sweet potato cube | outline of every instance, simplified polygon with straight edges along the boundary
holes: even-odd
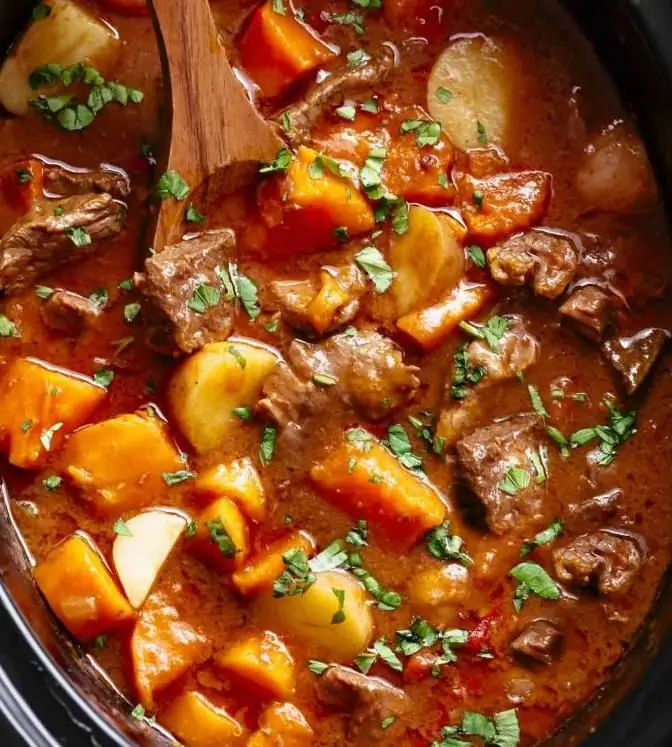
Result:
[[[161,717],[161,723],[178,738],[187,747],[233,747],[239,744],[244,736],[244,729],[236,720],[223,709],[216,706],[200,693],[195,691],[187,691],[176,698],[171,702]]]
[[[335,447],[325,459],[314,466],[310,473],[320,492],[337,506],[356,519],[361,518],[367,519],[390,538],[409,546],[417,542],[426,531],[442,523],[447,511],[445,503],[436,489],[426,480],[421,479],[401,465],[397,459],[370,434],[362,429],[353,429],[347,433],[343,442]]]
[[[0,381],[0,450],[6,452],[10,463],[18,467],[35,469],[43,462],[48,452],[59,448],[65,435],[84,423],[95,409],[106,397],[106,390],[88,378],[67,370],[54,367],[36,359],[20,357],[9,365]]]
[[[270,588],[279,575],[285,570],[283,555],[293,549],[302,550],[308,557],[315,553],[315,542],[306,532],[295,532],[274,542],[268,547],[254,556],[241,568],[233,574],[232,579],[234,584],[241,594],[249,596],[258,594]]]
[[[303,715],[292,703],[271,703],[263,712],[259,721],[259,729],[253,733],[246,747],[276,747],[280,745],[284,747],[306,747],[312,743],[314,735],[313,731]]]
[[[409,313],[399,319],[397,323],[398,328],[408,335],[424,349],[428,351],[433,349],[446,339],[458,326],[460,322],[471,318],[482,309],[485,304],[493,297],[494,293],[492,286],[484,284],[476,284],[463,281],[444,299],[433,305],[423,309]]]
[[[118,587],[93,540],[82,532],[76,532],[49,552],[35,567],[34,574],[37,585],[54,613],[75,638],[83,642],[92,640],[103,633],[117,627],[134,618],[135,612]]]
[[[85,498],[103,515],[118,515],[128,509],[159,502],[169,489],[161,475],[183,469],[184,465],[177,450],[167,434],[164,423],[156,416],[140,412],[135,414],[126,414],[89,426],[78,431],[70,438],[62,457],[62,470],[80,490]]]
[[[139,699],[144,708],[150,711],[154,709],[154,698],[156,693],[162,690],[183,675],[191,668],[201,663],[211,655],[211,647],[207,638],[191,625],[180,619],[179,613],[163,593],[155,593],[148,598],[133,631],[130,644],[135,688]]]
[[[29,158],[8,164],[0,169],[0,235],[4,233],[10,226],[31,210],[32,206],[43,197],[43,166],[41,161],[33,158]]]
[[[266,631],[254,633],[235,643],[228,650],[215,654],[214,661],[218,667],[234,674],[241,680],[252,685],[266,696],[278,699],[287,699],[294,694],[296,684],[295,665],[290,653],[279,637],[271,632]]]
[[[210,503],[197,519],[197,533],[189,543],[189,550],[209,564],[224,571],[229,572],[242,566],[249,554],[250,547],[249,534],[245,519],[237,505],[225,496]]]
[[[195,484],[195,489],[208,495],[216,497],[227,497],[234,501],[247,517],[256,522],[262,522],[266,515],[266,505],[264,489],[258,472],[251,459],[246,457],[223,464],[219,464],[199,474]]]
[[[239,45],[239,51],[244,68],[260,88],[264,97],[272,97],[278,95],[298,79],[335,56],[335,52],[328,46],[307,26],[295,18],[290,4],[285,3],[284,14],[276,11],[272,0],[268,0],[256,12]]]

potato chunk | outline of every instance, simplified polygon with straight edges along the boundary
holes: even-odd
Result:
[[[51,13],[47,16],[33,21],[15,45],[0,70],[0,103],[10,112],[17,115],[26,115],[31,100],[37,97],[36,91],[30,86],[29,76],[37,67],[48,64],[54,64],[66,67],[81,62],[94,66],[105,76],[120,47],[120,41],[112,28],[85,10],[81,4],[66,0],[50,0]]]
[[[259,398],[263,382],[275,367],[280,359],[279,353],[271,348],[249,341],[232,338],[226,342],[208,344],[185,361],[173,375],[168,388],[168,399],[179,428],[196,450],[202,453],[221,445],[224,439],[243,425],[241,419],[232,411],[236,408],[254,405]]]
[[[442,623],[450,624],[457,619],[458,611],[468,598],[470,583],[468,569],[456,563],[449,563],[436,567],[432,567],[420,572],[410,579],[408,586],[409,600],[432,619],[440,619]]]
[[[316,582],[301,595],[277,598],[268,593],[258,598],[255,607],[260,619],[301,640],[308,646],[311,655],[328,657],[337,661],[349,661],[369,645],[373,629],[373,621],[364,587],[351,575],[342,570],[316,572]],[[335,616],[341,607],[336,591],[343,592],[342,622],[335,622]]]
[[[225,464],[219,464],[199,474],[195,484],[195,489],[208,495],[220,497],[225,496],[232,499],[243,512],[253,521],[258,523],[263,521],[266,515],[266,503],[264,489],[260,476],[251,459],[244,457]]]
[[[292,703],[272,703],[264,711],[259,721],[259,729],[253,733],[246,747],[307,747],[312,743],[314,735],[313,731],[303,715]]]
[[[451,291],[461,279],[464,269],[464,253],[451,228],[453,221],[440,214],[420,206],[412,206],[409,211],[408,224],[408,231],[400,236],[393,236],[390,243],[389,260],[395,274],[392,290],[396,303],[398,316],[403,316],[424,303],[432,300],[438,293]]]
[[[214,501],[202,512],[197,521],[197,531],[189,546],[190,551],[212,565],[224,571],[231,571],[240,567],[248,556],[250,547],[249,534],[245,519],[235,503],[225,497]]]
[[[133,619],[134,611],[117,586],[98,549],[89,536],[81,532],[77,532],[50,551],[35,567],[34,574],[37,585],[49,604],[53,612],[74,637],[83,642],[92,640],[103,633]]]
[[[164,509],[152,509],[137,515],[126,521],[127,535],[117,535],[112,548],[112,556],[116,572],[130,602],[137,609],[143,604],[168,557],[187,526],[187,517],[176,511]]]
[[[95,409],[107,396],[106,390],[88,378],[67,370],[54,367],[33,358],[21,358],[14,361],[8,366],[0,382],[0,451],[7,453],[10,463],[18,467],[33,469],[39,467],[48,452],[58,449],[66,434],[83,424]]]
[[[233,747],[240,744],[245,732],[243,727],[223,709],[216,706],[200,693],[195,691],[187,691],[175,698],[161,716],[161,723],[177,737],[187,747]]]
[[[254,633],[235,643],[227,650],[215,655],[214,660],[218,667],[234,674],[241,680],[251,684],[265,696],[280,699],[290,698],[295,693],[296,677],[294,661],[287,648],[277,635],[269,631]]]
[[[181,470],[184,465],[176,448],[167,435],[164,423],[158,417],[143,413],[138,413],[119,416],[78,430],[70,439],[62,457],[62,470],[102,515],[117,515],[129,508],[138,508],[149,503],[158,502],[168,489],[162,474]]]
[[[516,50],[500,41],[479,36],[454,40],[437,59],[428,79],[427,88],[428,109],[433,118],[439,121],[454,144],[464,150],[488,143],[506,147],[508,138],[517,118],[518,91],[522,77]]]

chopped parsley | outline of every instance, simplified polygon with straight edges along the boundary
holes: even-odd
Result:
[[[97,288],[89,294],[88,299],[93,303],[100,309],[102,309],[108,304],[109,300],[109,294],[105,288]]]
[[[351,121],[355,120],[356,114],[356,110],[354,106],[350,105],[343,105],[335,109],[335,114],[339,117],[346,120]]]
[[[175,472],[165,472],[161,475],[167,486],[173,486],[189,480],[197,478],[197,473],[190,470],[180,470]]]
[[[485,747],[518,747],[520,740],[520,728],[517,713],[515,709],[495,713],[491,719],[480,713],[468,711],[464,711],[461,725],[443,727],[441,731],[441,741],[432,743],[431,747],[469,747],[469,743],[457,738],[464,736],[474,736],[482,739]]]
[[[206,220],[206,216],[203,214],[197,211],[193,204],[190,204],[187,209],[185,216],[187,222],[199,225],[203,225]]]
[[[309,670],[310,671],[320,677],[329,667],[327,663],[316,660],[309,660],[307,665]]]
[[[452,533],[450,529],[450,521],[445,521],[444,523],[430,530],[426,533],[425,538],[427,549],[433,556],[440,560],[455,561],[465,566],[469,566],[473,565],[473,560],[464,549],[464,542],[462,538]]]
[[[448,89],[444,87],[438,87],[436,90],[436,95],[440,102],[445,104],[449,102],[453,97],[453,93]]]
[[[400,424],[393,424],[388,428],[387,435],[387,439],[384,443],[397,458],[400,463],[409,470],[422,470],[423,466],[423,462],[421,458],[414,454],[412,448],[410,441],[404,427]]]
[[[440,457],[443,455],[445,448],[445,438],[434,434],[434,418],[431,412],[427,411],[418,412],[418,416],[408,416],[408,421],[414,429],[417,437],[424,441],[431,452]]]
[[[348,66],[353,67],[357,67],[365,63],[371,59],[370,55],[368,55],[363,49],[359,48],[354,50],[346,55]]]
[[[131,537],[133,536],[125,521],[121,518],[118,518],[113,525],[113,529],[114,533],[120,536]]]
[[[136,319],[139,314],[141,310],[141,304],[136,302],[137,303],[131,303],[124,306],[124,318],[126,322],[130,324]]]
[[[286,15],[286,12],[283,0],[272,0],[272,10],[276,13],[280,15]]]
[[[468,257],[473,263],[473,264],[482,269],[486,267],[486,256],[484,250],[480,246],[476,245],[471,245],[467,247],[467,253]]]
[[[65,233],[74,245],[79,248],[90,245],[92,242],[91,237],[87,229],[83,227],[70,227],[65,229]]]
[[[234,414],[242,420],[246,422],[251,421],[253,416],[252,412],[252,408],[248,405],[239,407],[232,408],[232,413]]]
[[[407,119],[401,125],[401,133],[404,134],[412,132],[415,134],[417,146],[421,148],[425,146],[434,146],[439,142],[441,133],[441,126],[439,122],[421,119],[415,120]]]
[[[32,13],[32,20],[41,20],[51,15],[52,10],[51,6],[45,3],[40,3],[34,7]]]
[[[261,439],[259,451],[259,457],[262,465],[267,466],[273,458],[276,442],[277,432],[276,428],[268,426],[263,429]]]
[[[16,168],[15,172],[17,176],[17,180],[19,184],[26,184],[31,182],[33,178],[31,173],[28,169],[22,168]]]
[[[585,445],[597,438],[600,442],[597,449],[593,453],[598,466],[608,466],[614,461],[618,448],[636,433],[636,410],[624,412],[614,405],[609,399],[605,399],[604,403],[609,412],[606,424],[580,429],[570,435],[569,442],[574,448]]]
[[[221,517],[214,520],[205,522],[205,526],[209,534],[210,542],[217,545],[219,550],[222,555],[230,559],[234,558],[238,551],[234,542],[222,522]]]
[[[478,325],[470,322],[462,321],[459,325],[462,330],[474,337],[485,340],[492,351],[496,353],[501,353],[499,342],[509,328],[510,324],[507,318],[499,315],[494,315],[488,319],[486,323],[482,325]]]
[[[317,373],[313,375],[313,381],[317,384],[328,387],[333,386],[338,383],[338,378],[334,376],[324,373]]]
[[[371,245],[363,248],[355,257],[356,262],[372,281],[377,294],[384,294],[391,287],[395,274],[394,272],[379,249]]]
[[[368,113],[372,113],[373,114],[378,113],[379,110],[377,101],[373,98],[371,98],[361,104],[360,107],[361,111]]]
[[[196,313],[200,314],[204,314],[210,309],[215,308],[219,303],[221,296],[220,288],[206,284],[199,284],[196,288],[191,298],[187,303],[187,307]]]
[[[350,12],[342,14],[333,14],[328,17],[329,22],[340,25],[352,26],[352,27],[357,35],[362,35],[365,33],[364,22],[364,17],[360,14]]]
[[[332,592],[335,596],[338,602],[338,608],[332,617],[331,622],[334,625],[343,623],[346,619],[344,608],[345,596],[345,591],[337,588],[332,588]]]
[[[298,596],[302,595],[316,582],[316,577],[312,570],[307,555],[300,549],[291,549],[282,555],[285,569],[273,583],[272,593],[275,598]]]
[[[399,672],[403,671],[403,663],[386,642],[384,638],[380,638],[374,642],[373,646],[360,655],[355,660],[355,664],[362,673],[367,674],[376,661],[381,660],[395,671]]]
[[[64,423],[63,422],[59,422],[43,430],[40,436],[40,441],[43,447],[47,451],[51,451],[52,441],[55,434],[57,432],[63,427]]]
[[[15,337],[17,338],[21,335],[19,335],[17,326],[5,315],[0,313],[0,337]]]
[[[482,209],[485,196],[482,190],[477,189],[472,192],[472,201],[479,211]]]
[[[527,561],[517,565],[511,570],[510,575],[519,582],[514,594],[514,607],[519,613],[526,601],[532,593],[546,600],[558,600],[560,596],[560,589],[557,584],[539,564]]]
[[[42,481],[43,487],[49,491],[55,491],[61,486],[62,482],[61,476],[51,475],[46,477]]]
[[[466,398],[468,391],[468,387],[473,386],[480,382],[486,376],[486,371],[482,367],[473,365],[470,361],[467,344],[462,344],[453,355],[453,361],[454,365],[451,383],[451,395],[453,399],[462,400]]]
[[[550,543],[554,541],[563,534],[565,529],[564,524],[561,519],[555,518],[546,529],[538,533],[532,540],[524,542],[520,551],[520,556],[524,557],[531,553],[536,548]]]
[[[499,490],[511,496],[515,496],[522,490],[526,489],[531,484],[531,476],[529,472],[521,468],[511,466],[506,472],[503,479],[498,486]]]
[[[291,151],[286,148],[281,148],[278,152],[273,162],[264,164],[259,169],[259,173],[264,174],[278,172],[286,172],[290,165],[293,158]]]
[[[157,198],[161,200],[172,198],[182,201],[187,197],[190,191],[189,185],[181,175],[175,171],[167,171],[159,179],[155,188],[154,193]]]
[[[93,374],[93,380],[99,385],[107,389],[115,378],[115,372],[110,369],[100,369]]]
[[[485,127],[482,122],[477,120],[476,124],[477,136],[477,142],[482,145],[488,145],[488,138],[487,133]]]
[[[379,199],[383,196],[382,179],[382,172],[385,160],[387,156],[387,151],[383,148],[377,148],[370,151],[359,173],[359,179],[362,186],[370,199],[374,200]]]
[[[534,384],[528,384],[527,388],[532,406],[536,413],[545,418],[549,418],[550,417],[549,413],[544,404],[538,389]]]

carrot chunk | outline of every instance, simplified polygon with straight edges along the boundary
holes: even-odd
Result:
[[[470,319],[495,295],[492,286],[484,284],[476,284],[463,281],[443,300],[431,306],[421,310],[412,312],[400,318],[397,323],[398,328],[411,337],[424,349],[428,351],[433,349],[446,339],[457,327],[461,321]]]
[[[248,530],[245,519],[235,503],[227,498],[220,498],[211,503],[200,515],[197,522],[197,532],[189,546],[191,552],[210,564],[224,571],[230,571],[240,567],[248,556],[250,547]]]
[[[43,166],[40,160],[30,158],[11,163],[0,169],[0,236],[4,233],[12,224],[29,212],[32,207],[43,195]]]
[[[302,713],[292,703],[272,703],[264,711],[259,721],[259,729],[253,734],[248,742],[246,747],[276,747],[280,745],[284,747],[306,747],[312,743],[314,733]]]
[[[135,612],[118,587],[96,546],[88,535],[78,531],[51,550],[34,569],[35,581],[54,613],[75,638],[84,642],[92,640],[106,631],[117,627],[134,618]]]
[[[266,515],[266,502],[264,490],[259,474],[251,459],[246,457],[223,464],[219,464],[201,473],[197,479],[195,485],[196,490],[211,496],[225,496],[232,499],[238,506],[252,521],[262,522]]]
[[[241,594],[246,596],[258,594],[270,588],[275,580],[285,569],[283,555],[293,549],[301,550],[308,556],[313,555],[315,551],[315,542],[309,535],[303,532],[296,532],[273,543],[268,547],[253,557],[240,569],[233,574],[232,579],[234,584]]]
[[[141,704],[148,710],[153,710],[155,694],[165,688],[184,674],[191,668],[199,664],[211,655],[211,646],[206,637],[188,623],[180,619],[179,613],[164,594],[157,593],[150,596],[145,603],[133,632],[130,645],[134,677],[135,688]]]
[[[403,467],[373,436],[363,429],[353,429],[347,433],[343,442],[335,447],[325,459],[313,467],[310,473],[319,490],[337,506],[355,518],[365,518],[391,538],[410,546],[419,540],[424,533],[442,522],[446,514],[446,506],[440,495],[431,485]]]
[[[276,96],[304,75],[335,56],[335,52],[328,46],[306,25],[297,20],[289,3],[285,3],[283,14],[277,11],[272,0],[268,0],[256,12],[239,45],[239,51],[244,68],[250,75],[266,97]]]
[[[296,686],[295,665],[290,653],[280,638],[270,631],[254,633],[235,643],[226,651],[216,654],[214,658],[215,664],[220,668],[233,673],[239,678],[251,684],[265,695],[273,698],[286,699],[294,694]]]
[[[232,747],[239,744],[244,735],[244,729],[236,720],[223,709],[217,707],[198,691],[188,691],[175,698],[161,716],[161,723],[178,738],[187,747]]]
[[[37,468],[43,462],[47,452],[58,449],[66,435],[84,423],[94,410],[106,397],[106,390],[88,378],[67,370],[54,367],[33,358],[22,358],[11,362],[0,382],[0,449],[6,453],[11,464],[24,468]]]

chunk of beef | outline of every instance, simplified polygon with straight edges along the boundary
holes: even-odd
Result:
[[[604,342],[602,348],[603,355],[623,378],[628,394],[633,394],[642,383],[649,373],[663,350],[669,335],[665,330],[658,328],[646,328],[629,337],[623,336],[613,336]]]
[[[136,274],[135,283],[163,314],[171,326],[175,342],[182,351],[189,353],[209,342],[226,339],[231,331],[235,308],[232,299],[226,300],[218,270],[226,268],[235,248],[235,235],[232,230],[225,229],[204,233],[196,238],[167,247],[161,252],[146,259],[144,274]],[[209,297],[202,303],[204,286]]]
[[[519,316],[507,316],[508,327],[498,342],[498,350],[493,350],[486,340],[476,340],[468,345],[467,352],[468,358],[471,365],[482,368],[485,372],[485,376],[481,381],[481,385],[486,385],[515,377],[537,362],[540,348],[538,341],[527,330],[524,323]]]
[[[577,504],[570,504],[568,511],[569,519],[574,524],[603,524],[615,516],[617,512],[618,504],[621,500],[624,492],[619,488],[615,488],[604,493],[590,498]]]
[[[122,170],[103,167],[97,170],[81,170],[75,171],[52,165],[45,168],[44,177],[44,185],[47,191],[62,197],[95,193],[107,193],[118,199],[125,199],[129,196],[131,189],[130,180]]]
[[[511,643],[511,647],[514,652],[528,658],[549,665],[558,652],[562,639],[562,634],[554,624],[544,619],[538,619],[530,623]]]
[[[545,486],[536,483],[535,473],[531,459],[543,441],[545,431],[543,419],[535,414],[521,414],[476,430],[456,443],[459,460],[463,474],[471,490],[482,505],[488,527],[496,535],[503,535],[512,531],[523,532],[531,524],[537,523],[544,517]],[[511,486],[507,477],[513,467],[523,470],[530,476],[529,484],[525,486]]]
[[[408,708],[408,696],[401,690],[378,677],[367,676],[348,667],[334,664],[328,668],[317,682],[317,697],[324,705],[348,713],[347,736],[353,740],[370,740],[402,734],[405,729],[403,720]],[[382,728],[382,722],[392,716],[396,719],[387,730]]]
[[[120,233],[125,211],[109,194],[94,195],[76,196],[61,200],[46,200],[35,204],[28,214],[14,224],[0,240],[0,289],[7,294],[21,291],[30,286],[38,277],[54,270],[62,265],[76,261],[96,251],[99,242]]]
[[[395,53],[392,47],[384,46],[365,63],[354,67],[348,65],[338,68],[322,81],[312,86],[300,101],[274,117],[274,120],[278,126],[280,135],[296,148],[307,139],[312,128],[327,111],[331,110],[347,96],[362,91],[366,91],[379,84],[385,79],[396,64]]]
[[[584,285],[575,289],[559,309],[560,313],[564,315],[582,335],[593,342],[600,342],[606,328],[610,322],[616,305],[616,299],[613,294],[596,285]]]
[[[275,281],[270,284],[270,306],[280,310],[285,320],[293,326],[300,328],[310,328],[321,334],[336,330],[354,319],[359,310],[360,299],[366,290],[366,283],[360,270],[354,264],[341,266],[324,266],[321,271],[321,282],[314,278],[299,280],[283,280]],[[313,304],[319,293],[326,297],[322,305],[334,311],[330,320],[315,310]],[[334,281],[337,287],[331,286]],[[328,288],[326,282],[331,283]]]
[[[258,409],[276,420],[282,428],[297,422],[304,416],[318,414],[336,397],[360,412],[367,419],[374,421],[384,418],[409,401],[419,384],[415,367],[404,364],[402,351],[389,339],[374,331],[360,331],[353,335],[344,333],[314,345],[296,339],[290,346],[287,357],[292,370],[282,366],[277,367],[264,384],[264,399],[258,403]]]
[[[95,302],[90,299],[70,291],[57,290],[42,304],[41,313],[44,324],[51,329],[74,337],[82,333],[86,328],[95,326],[101,316],[101,309]]]
[[[604,531],[597,531],[582,535],[571,542],[565,547],[555,550],[553,554],[557,578],[564,583],[593,587],[603,594],[612,594],[624,591],[629,587],[644,561],[642,550],[633,538]]]
[[[534,230],[511,238],[502,244],[488,249],[487,258],[492,277],[498,282],[504,285],[523,286],[526,282],[531,284],[536,294],[553,300],[562,294],[574,277],[578,263],[578,251],[568,238],[540,231]]]

